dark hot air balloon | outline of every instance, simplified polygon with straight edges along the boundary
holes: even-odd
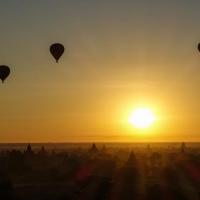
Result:
[[[58,61],[62,55],[64,53],[65,49],[63,45],[59,43],[55,43],[50,46],[50,51],[52,55],[55,59],[58,64]]]
[[[199,43],[197,49],[198,47],[199,52],[200,50],[200,43]]]
[[[10,68],[9,67],[4,65],[0,65],[0,79],[2,80],[2,84],[3,83],[5,79],[9,76],[10,72]]]

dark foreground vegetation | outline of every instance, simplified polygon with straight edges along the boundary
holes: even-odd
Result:
[[[111,200],[142,199],[157,200],[161,199],[168,200],[200,200],[200,147],[187,147],[184,143],[178,146],[169,146],[165,145],[155,148],[150,145],[140,148],[125,148],[117,147],[113,148],[101,145],[102,146],[93,144],[90,148],[74,148],[63,151],[53,151],[45,150],[45,146],[33,151],[30,144],[25,151],[19,150],[2,150],[0,154],[0,200],[10,200],[14,199],[21,200],[71,200]]]

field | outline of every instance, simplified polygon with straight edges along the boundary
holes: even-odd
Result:
[[[174,200],[180,199],[191,200],[196,200],[200,199],[200,144],[162,143],[146,144],[141,144],[35,144],[31,145],[23,144],[0,144],[0,199],[8,199],[51,200],[55,199],[62,200],[66,199],[79,200],[119,200],[134,199],[143,200],[148,199],[153,200],[157,199]]]

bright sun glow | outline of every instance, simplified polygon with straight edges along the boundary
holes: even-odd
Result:
[[[131,115],[129,118],[129,122],[134,126],[137,128],[142,128],[140,129],[147,128],[154,123],[155,119],[155,117],[153,113],[150,109],[146,108],[137,108]]]

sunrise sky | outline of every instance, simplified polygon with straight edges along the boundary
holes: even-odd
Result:
[[[4,84],[0,84],[0,142],[87,142],[95,141],[116,142],[159,141],[200,141],[200,54],[197,50],[197,45],[200,40],[200,1],[194,0],[138,0],[134,1],[128,0],[104,0],[100,1],[88,0],[44,0],[40,1],[26,0],[5,0],[0,2],[0,25],[1,29],[0,40],[0,63],[11,67],[11,74]],[[139,130],[130,124],[128,120],[132,112],[139,107],[146,107],[152,110],[156,116],[156,120],[152,126],[144,130]],[[60,60],[60,64],[56,64],[49,52],[49,45],[55,42],[60,42],[65,45],[66,51]]]

